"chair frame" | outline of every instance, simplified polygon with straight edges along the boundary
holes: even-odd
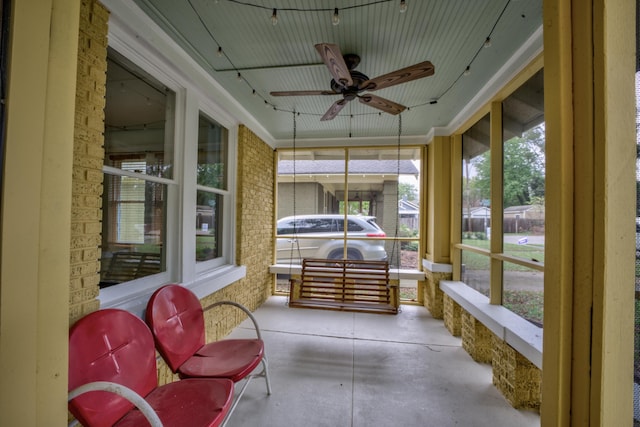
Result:
[[[237,393],[227,416],[221,425],[222,427],[226,426],[227,421],[231,416],[239,403],[251,381],[255,378],[264,378],[266,383],[267,395],[271,395],[272,391],[268,371],[268,360],[264,348],[263,353],[260,361],[261,369],[258,373],[257,368],[236,382],[245,381]],[[262,341],[262,334],[256,318],[247,307],[237,302],[229,300],[222,300],[200,308],[203,316],[209,311],[219,306],[228,305],[232,306],[243,311],[252,322],[255,332],[257,340]],[[149,326],[156,339],[156,347],[159,347],[157,336],[151,321],[149,317],[151,312],[148,305],[146,319]],[[193,295],[195,299],[199,301],[199,298],[190,290],[178,284],[169,284],[155,291],[160,292],[164,287],[171,286],[179,287]],[[173,372],[179,374],[183,378],[189,378],[189,375],[183,375],[179,370],[179,366]],[[153,295],[148,304],[152,303],[155,299],[155,294]],[[206,341],[206,333],[204,346],[211,343]],[[224,338],[213,342],[224,341]],[[163,352],[159,351],[162,356],[164,357]]]

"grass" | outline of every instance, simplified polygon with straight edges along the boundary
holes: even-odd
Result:
[[[513,291],[505,290],[503,294],[503,305],[515,313],[524,318],[537,324],[542,325],[543,321],[543,296],[543,292],[539,291],[522,291],[524,290]]]

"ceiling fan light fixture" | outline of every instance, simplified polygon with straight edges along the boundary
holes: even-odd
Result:
[[[273,26],[277,25],[278,21],[277,13],[277,9],[275,8],[273,8],[273,10],[271,18],[271,22]]]
[[[335,27],[336,26],[339,24],[340,20],[339,14],[339,10],[340,9],[336,8],[334,9],[334,13],[332,17],[332,23]]]
[[[407,8],[407,5],[405,0],[400,0],[399,10],[401,14],[402,13],[406,12]]]

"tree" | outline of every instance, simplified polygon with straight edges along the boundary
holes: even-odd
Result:
[[[418,190],[414,184],[406,182],[398,182],[398,191],[400,199],[407,198],[405,199],[409,201],[413,201],[417,200],[418,194]]]
[[[515,137],[503,143],[503,201],[504,207],[532,204],[532,199],[539,198],[544,199],[545,174],[544,125],[540,125],[524,133],[522,137]],[[484,198],[489,197],[490,191],[490,176],[491,168],[489,151],[471,160],[471,162],[477,174],[474,178],[470,180],[469,186],[475,189]]]

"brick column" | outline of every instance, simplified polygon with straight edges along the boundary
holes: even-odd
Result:
[[[82,0],[81,4],[78,55],[76,101],[72,188],[72,207],[70,270],[70,307],[69,318],[71,323],[86,314],[99,309],[99,302],[96,298],[99,292],[99,283],[101,232],[101,198],[103,190],[103,179],[102,168],[104,157],[103,143],[107,56],[107,38],[109,13],[101,4],[94,0]]]

